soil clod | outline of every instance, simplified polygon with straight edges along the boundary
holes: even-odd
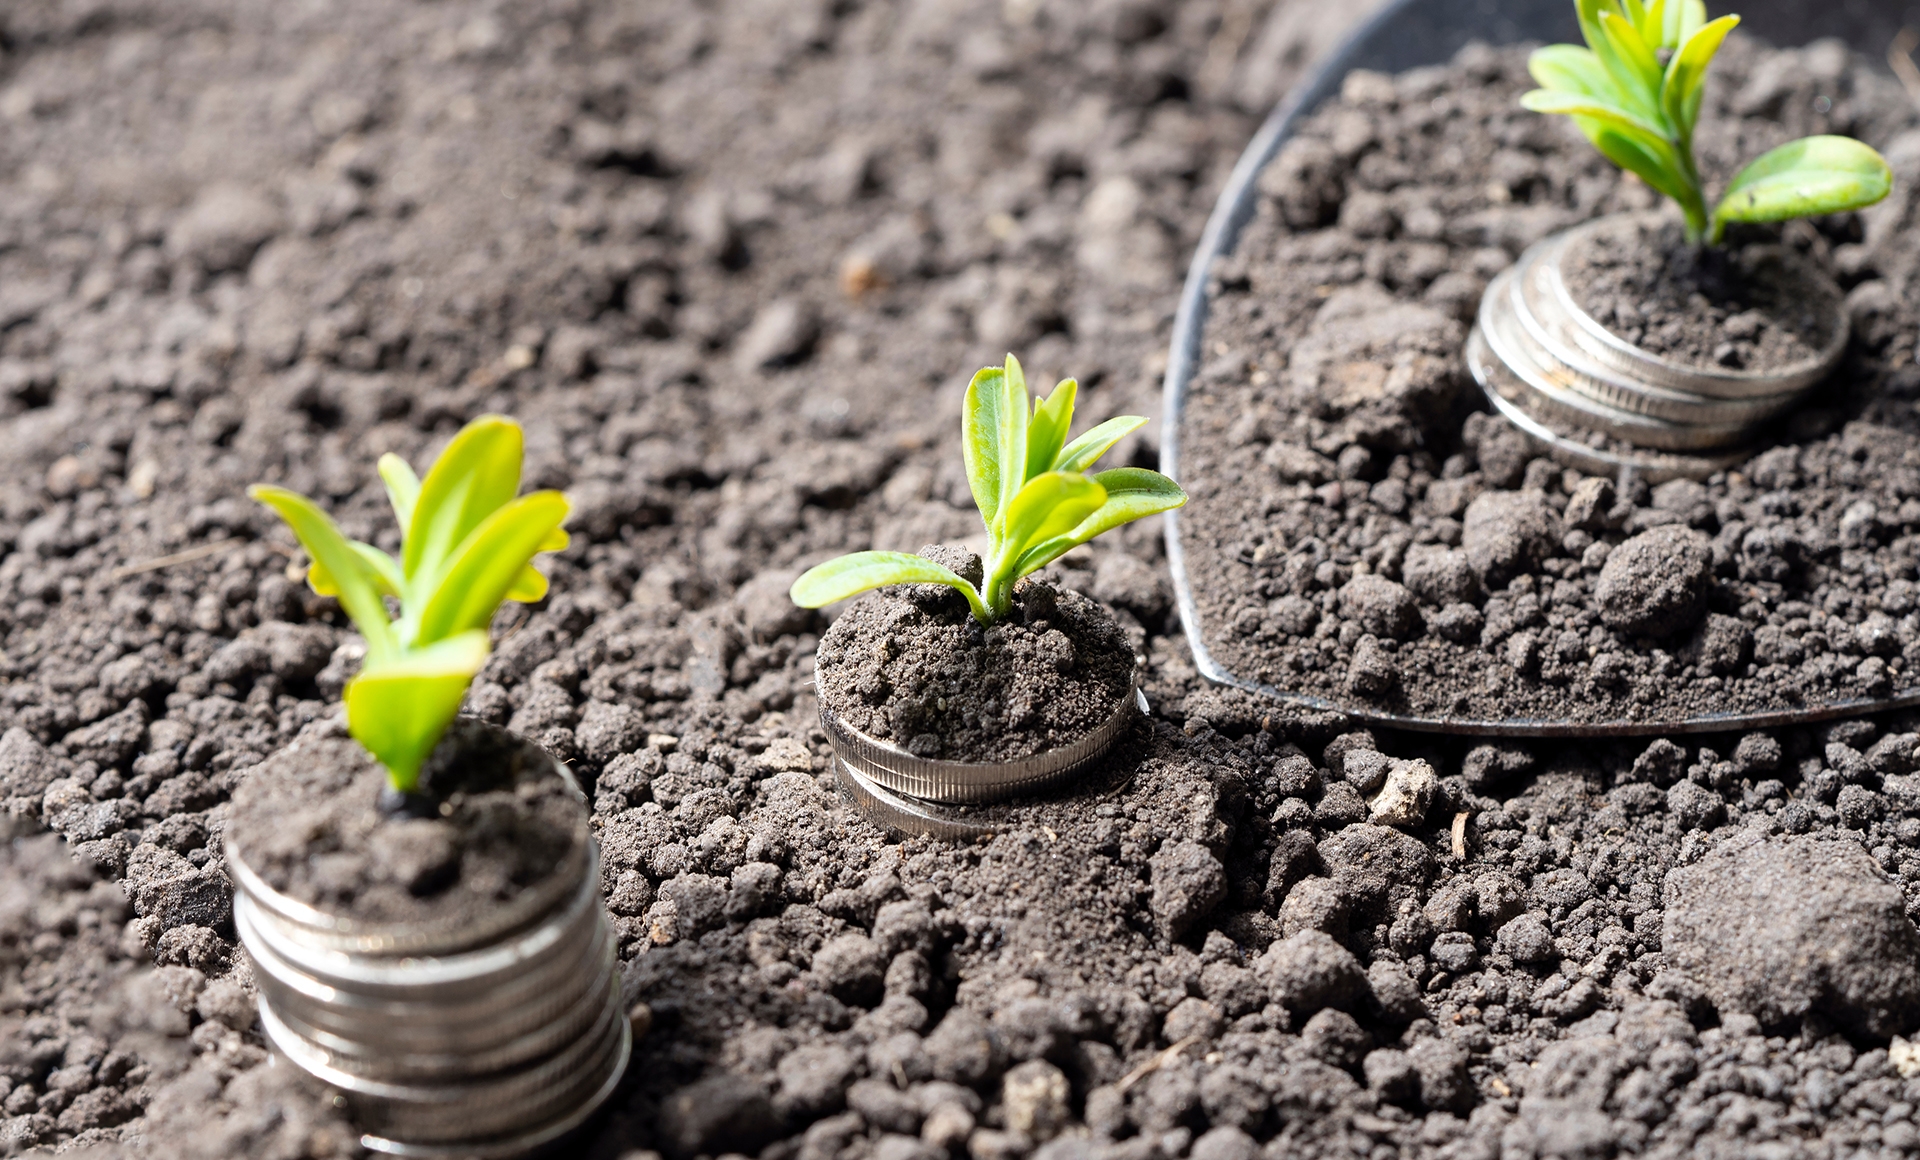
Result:
[[[1751,1014],[1766,1028],[1792,1028],[1815,1013],[1852,1032],[1881,1039],[1912,1030],[1920,1020],[1920,936],[1906,913],[1902,893],[1857,844],[1841,839],[1791,837],[1737,842],[1669,875],[1666,886],[1665,946],[1674,966],[1696,978],[1719,1011]]]
[[[1703,533],[1676,525],[1663,525],[1626,540],[1610,552],[1596,582],[1594,596],[1602,622],[1612,629],[1637,636],[1663,638],[1693,627],[1704,610],[1713,577],[1711,542]],[[1715,653],[1728,651],[1722,645]]]

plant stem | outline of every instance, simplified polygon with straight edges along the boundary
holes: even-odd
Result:
[[[1709,244],[1718,244],[1718,236],[1708,238],[1710,219],[1689,135],[1677,141],[1675,150],[1683,165],[1683,176],[1688,197],[1679,203],[1685,220],[1685,237],[1690,245],[1700,245],[1704,240]]]
[[[1011,601],[1011,583],[996,571],[989,574],[982,596],[983,609],[976,609],[976,616],[983,625],[990,625],[1003,617],[1010,611]]]
[[[985,597],[969,583],[960,590],[965,597],[975,618],[983,627],[990,626],[1000,616],[992,608]]]

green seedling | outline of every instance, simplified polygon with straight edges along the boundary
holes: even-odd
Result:
[[[1601,153],[1680,205],[1689,243],[1719,245],[1728,222],[1767,222],[1858,209],[1885,199],[1893,186],[1889,165],[1874,149],[1852,138],[1824,135],[1798,139],[1761,155],[1736,174],[1718,203],[1709,209],[1692,146],[1710,62],[1740,18],[1730,14],[1708,22],[1703,0],[1575,0],[1586,47],[1553,44],[1532,53],[1528,69],[1541,87],[1522,96],[1522,105],[1536,112],[1568,115]]]
[[[423,482],[398,455],[383,455],[377,466],[404,537],[400,561],[368,543],[348,540],[316,504],[292,490],[256,484],[247,493],[281,515],[312,558],[307,581],[316,593],[336,597],[366,639],[367,651],[361,672],[345,689],[349,731],[387,770],[391,787],[404,794],[416,790],[421,766],[455,717],[470,683],[490,652],[489,623],[503,600],[536,601],[545,596],[548,581],[529,564],[536,553],[566,548],[568,500],[558,491],[538,491],[517,498],[524,450],[520,425],[492,414],[467,424],[438,458]],[[402,615],[390,620],[386,597],[398,599]]]
[[[962,593],[979,623],[989,626],[1009,612],[1014,582],[1110,529],[1185,504],[1187,496],[1171,479],[1155,471],[1123,467],[1087,475],[1094,463],[1120,439],[1147,421],[1138,415],[1112,418],[1068,442],[1078,382],[1062,380],[1044,401],[1030,398],[1020,364],[1009,354],[1004,368],[982,368],[967,389],[963,419],[963,455],[970,486],[990,539],[980,588],[939,563],[907,553],[871,551],[845,555],[811,569],[792,585],[791,598],[802,607],[817,608],[879,587],[907,583],[943,584]]]

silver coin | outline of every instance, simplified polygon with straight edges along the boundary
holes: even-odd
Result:
[[[1759,426],[1794,407],[1843,357],[1848,323],[1835,298],[1834,334],[1822,352],[1795,365],[1769,372],[1690,367],[1655,356],[1609,332],[1574,302],[1561,264],[1574,247],[1634,219],[1614,217],[1589,222],[1536,243],[1490,283],[1481,301],[1466,357],[1476,380],[1502,414],[1526,416],[1523,428],[1564,456],[1577,454],[1595,463],[1636,457],[1609,452],[1598,453],[1578,437],[1584,430],[1652,452],[1679,455],[1687,462],[1665,465],[1660,470],[1696,475],[1706,460],[1736,459]],[[1806,262],[1788,251],[1782,261]]]
[[[1482,324],[1474,331],[1490,357],[1477,364],[1470,352],[1469,364],[1479,382],[1502,398],[1536,417],[1555,420],[1574,427],[1594,430],[1640,446],[1672,451],[1697,451],[1723,447],[1743,442],[1750,426],[1742,423],[1705,424],[1677,422],[1613,406],[1569,386],[1566,369],[1542,364],[1531,357],[1528,348],[1514,339],[1512,324],[1503,324],[1498,311],[1483,309]],[[1497,277],[1487,296],[1493,300],[1497,291],[1506,289],[1517,273],[1510,269]]]
[[[851,768],[844,760],[835,759],[836,781],[842,792],[866,819],[880,829],[909,836],[924,835],[945,841],[970,841],[996,832],[996,827],[982,817],[978,809],[940,805],[897,794]]]
[[[1131,780],[1135,767],[1107,764],[1084,771],[1085,779],[1070,792],[1057,783],[1052,794],[981,805],[959,805],[930,802],[894,792],[836,758],[834,764],[837,786],[865,819],[878,828],[905,836],[926,835],[942,841],[966,842],[1015,829],[1037,825],[1050,815],[1039,812],[1047,806],[1083,814],[1088,800],[1115,792]]]
[[[1494,357],[1477,326],[1468,339],[1467,355],[1470,368],[1493,408],[1561,463],[1593,475],[1610,476],[1623,469],[1631,469],[1653,484],[1676,478],[1705,479],[1712,474],[1736,466],[1751,454],[1751,447],[1725,452],[1687,454],[1632,447],[1591,445],[1541,419],[1504,397],[1493,384],[1496,377],[1508,374],[1504,365]]]
[[[1524,360],[1565,388],[1614,409],[1683,424],[1712,426],[1753,425],[1789,409],[1802,395],[1798,389],[1772,395],[1730,399],[1654,385],[1614,369],[1576,343],[1568,341],[1566,320],[1542,317],[1536,306],[1553,307],[1553,298],[1536,299],[1525,290],[1554,277],[1545,262],[1517,266],[1511,291],[1505,298],[1511,310],[1488,309],[1482,322],[1497,353],[1511,365]]]
[[[1536,244],[1521,258],[1521,266],[1533,261],[1540,275],[1524,287],[1536,315],[1563,329],[1566,340],[1587,353],[1586,363],[1603,367],[1652,388],[1723,399],[1774,397],[1804,390],[1827,376],[1843,356],[1849,337],[1849,322],[1838,298],[1824,305],[1832,312],[1833,331],[1825,347],[1800,363],[1766,371],[1690,366],[1659,357],[1615,335],[1575,303],[1564,277],[1562,262],[1570,250],[1593,235],[1623,224],[1618,216],[1593,220]],[[1782,261],[1804,266],[1808,259],[1783,249]]]
[[[894,793],[937,804],[981,804],[1036,793],[1071,778],[1100,757],[1145,708],[1145,698],[1138,689],[1137,675],[1108,718],[1074,743],[1013,762],[958,762],[923,758],[855,730],[822,705],[819,716],[840,761],[865,778]]]

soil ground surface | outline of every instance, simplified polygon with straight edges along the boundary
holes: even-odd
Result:
[[[1920,641],[1914,582],[1920,559],[1920,434],[1911,401],[1920,388],[1915,186],[1920,183],[1920,110],[1897,82],[1833,42],[1778,53],[1736,36],[1717,62],[1696,144],[1711,189],[1755,153],[1802,134],[1835,131],[1877,143],[1899,169],[1901,193],[1864,212],[1735,235],[1727,261],[1755,256],[1768,235],[1839,278],[1853,335],[1839,371],[1764,435],[1753,459],[1701,482],[1587,477],[1540,455],[1514,427],[1489,417],[1458,353],[1488,280],[1544,235],[1599,215],[1653,208],[1656,195],[1602,158],[1569,123],[1524,111],[1526,50],[1470,48],[1451,65],[1389,77],[1359,74],[1285,146],[1260,179],[1261,201],[1235,252],[1217,264],[1202,367],[1191,386],[1182,435],[1191,501],[1180,522],[1203,637],[1214,658],[1242,679],[1388,714],[1487,721],[1661,722],[1880,698],[1914,688]],[[1573,261],[1572,288],[1606,307],[1607,324],[1679,358],[1770,366],[1820,346],[1806,319],[1739,310],[1696,290],[1674,316],[1649,315],[1644,274],[1660,274],[1670,247],[1650,236],[1634,255],[1624,241],[1601,263]]]
[[[357,536],[391,535],[374,457],[390,449],[422,464],[473,414],[499,409],[527,423],[532,483],[568,488],[578,513],[543,606],[505,611],[468,708],[565,758],[590,791],[638,1040],[630,1078],[572,1154],[607,1160],[745,1153],[771,1160],[1345,1157],[1908,1156],[1920,1148],[1911,1033],[1920,1022],[1910,914],[1920,910],[1920,736],[1900,717],[1743,736],[1552,746],[1377,735],[1203,686],[1174,624],[1156,526],[1134,526],[1060,562],[1052,582],[1105,602],[1145,663],[1152,718],[1113,751],[1104,797],[1050,803],[977,845],[893,842],[835,797],[810,678],[827,620],[785,599],[799,570],[843,551],[961,541],[977,528],[955,442],[967,374],[1016,350],[1036,377],[1078,375],[1088,421],[1155,408],[1172,303],[1208,205],[1258,117],[1352,12],[1232,1],[436,5],[25,0],[0,21],[0,801],[0,1153],[288,1160],[352,1155],[355,1137],[332,1102],[267,1061],[222,865],[234,793],[271,754],[332,713],[361,651],[339,610],[302,587],[298,552],[241,488],[263,478],[318,494]],[[1875,422],[1893,424],[1915,385],[1886,351],[1911,350],[1912,231],[1869,223],[1852,278],[1856,331],[1889,369]],[[1799,500],[1800,541],[1831,522],[1794,480],[1902,478],[1858,423],[1755,464],[1756,488]],[[1845,58],[1818,47],[1784,65],[1731,73],[1714,85],[1806,121],[1816,92],[1849,109]],[[1880,624],[1837,571],[1779,627],[1810,657],[1841,656],[1837,624]],[[1513,121],[1493,173],[1523,195],[1487,223],[1504,230],[1565,143],[1549,121]],[[1904,513],[1892,494],[1837,526],[1871,562]],[[1469,261],[1408,248],[1464,304],[1503,248]],[[1669,492],[1655,511],[1718,510],[1700,494]],[[1151,427],[1114,459],[1154,463]],[[1628,196],[1596,166],[1594,197]]]

